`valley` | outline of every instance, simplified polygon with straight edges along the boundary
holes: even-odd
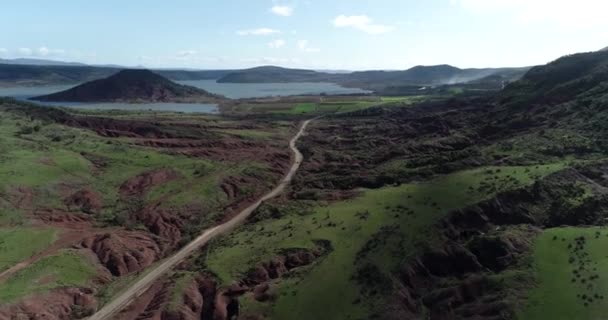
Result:
[[[608,294],[603,275],[607,266],[603,253],[608,198],[606,118],[608,52],[603,51],[565,56],[545,66],[534,67],[502,89],[460,91],[464,83],[406,95],[361,94],[260,96],[231,99],[172,82],[149,71],[135,71],[148,80],[114,90],[83,88],[57,94],[59,102],[73,95],[79,101],[98,101],[185,102],[204,97],[218,104],[218,114],[170,111],[124,110],[111,111],[42,106],[6,97],[0,103],[0,320],[24,314],[27,319],[536,319],[594,319],[602,316]],[[106,87],[101,79],[91,83]]]

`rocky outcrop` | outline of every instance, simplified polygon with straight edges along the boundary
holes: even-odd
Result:
[[[162,257],[163,253],[163,247],[152,237],[144,233],[140,232],[119,231],[100,235],[96,235],[84,240],[81,244],[82,248],[87,248],[94,252],[101,264],[107,268],[114,276],[121,276],[142,270]]]
[[[513,306],[505,300],[501,285],[490,276],[495,272],[499,272],[516,263],[518,258],[531,247],[531,240],[515,240],[520,238],[533,239],[538,229],[530,228],[511,232],[520,234],[510,237],[505,234],[478,236],[466,245],[448,240],[444,247],[437,249],[431,249],[412,259],[401,268],[398,275],[401,286],[398,291],[398,298],[401,309],[398,313],[417,320],[425,309],[430,319],[436,320],[451,319],[509,319],[513,312]]]
[[[131,307],[121,313],[117,318],[123,320],[131,319],[178,320],[197,320],[201,319],[218,320],[234,319],[240,315],[239,297],[245,294],[252,294],[255,299],[262,302],[267,301],[272,301],[274,297],[271,292],[271,281],[279,279],[295,269],[311,264],[332,249],[329,241],[317,241],[315,250],[298,248],[285,250],[270,260],[259,263],[246,274],[243,279],[228,286],[220,287],[211,274],[200,274],[179,291],[180,296],[175,301],[175,297],[171,298],[171,294],[175,294],[174,289],[175,282],[171,279],[156,283],[153,287],[133,303]]]
[[[293,269],[299,267],[311,264],[318,258],[327,253],[325,250],[319,248],[315,250],[295,249],[287,250],[284,254],[279,255],[268,261],[259,263],[253,268],[247,272],[245,277],[242,281],[242,283],[252,288],[256,286],[281,277]]]
[[[172,308],[163,310],[161,314],[161,319],[166,320],[188,320],[201,319],[203,314],[205,300],[212,299],[213,294],[209,296],[208,294],[206,299],[203,294],[200,281],[205,281],[203,280],[194,280],[186,287],[179,302],[172,306]],[[213,289],[215,292],[215,287]]]
[[[477,258],[481,265],[495,272],[500,272],[506,269],[515,263],[520,255],[526,252],[532,245],[533,238],[523,238],[512,234],[500,233],[499,234],[486,236],[478,236],[474,238],[467,244],[468,250]]]
[[[121,185],[119,190],[122,196],[138,196],[144,194],[152,188],[163,184],[175,179],[179,178],[179,174],[171,169],[158,169],[146,172],[129,179]]]
[[[94,290],[84,288],[71,288],[65,289],[57,289],[41,295],[33,295],[16,304],[10,305],[0,305],[0,319],[14,320],[63,320],[80,319],[90,315],[97,309],[97,303]]]
[[[102,206],[102,202],[101,197],[98,193],[89,188],[85,188],[74,193],[68,197],[64,199],[64,204],[69,207],[67,208],[74,209],[74,208],[86,213],[98,213]]]

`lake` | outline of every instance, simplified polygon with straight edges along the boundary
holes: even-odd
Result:
[[[370,93],[364,89],[348,88],[332,83],[256,83],[252,84],[228,83],[218,83],[214,80],[198,80],[196,81],[176,81],[181,84],[197,87],[216,94],[220,94],[232,99],[247,98],[257,98],[262,97],[319,94],[324,93],[329,95]],[[42,105],[57,106],[91,110],[140,110],[167,111],[191,113],[219,113],[217,105],[213,104],[181,103],[142,103],[138,104],[120,103],[88,103],[66,102],[40,102],[27,100],[32,97],[66,90],[76,85],[54,85],[50,86],[18,87],[0,87],[0,96],[5,96]]]
[[[222,95],[232,99],[249,98],[258,98],[272,96],[311,95],[321,94],[324,93],[328,95],[355,94],[360,94],[371,93],[371,91],[355,88],[346,88],[334,83],[218,83],[214,80],[195,80],[191,81],[175,81],[178,83],[192,86],[203,89],[209,92]]]

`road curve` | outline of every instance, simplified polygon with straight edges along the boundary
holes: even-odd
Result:
[[[303,121],[298,132],[289,142],[289,147],[294,155],[294,160],[288,172],[275,188],[242,211],[232,219],[220,225],[205,230],[202,234],[152,270],[147,273],[144,277],[140,279],[127,290],[122,293],[112,301],[104,306],[87,320],[102,320],[111,319],[113,315],[121,310],[142,294],[159,278],[179,263],[188,257],[196,250],[202,247],[212,239],[217,236],[228,232],[245,221],[248,216],[263,202],[276,196],[283,192],[285,188],[291,181],[301,164],[303,159],[301,152],[297,149],[296,144],[298,140],[304,133],[307,126],[312,120]]]

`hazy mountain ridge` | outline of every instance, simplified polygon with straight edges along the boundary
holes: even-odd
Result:
[[[51,66],[88,66],[87,64],[76,62],[69,62],[56,60],[40,59],[27,58],[5,59],[0,59],[0,64],[26,65],[36,65],[40,66],[44,65]]]
[[[278,83],[301,82],[331,82],[351,87],[358,87],[374,90],[381,90],[390,86],[414,85],[429,86],[467,82],[482,79],[487,76],[498,75],[505,80],[510,81],[518,79],[529,68],[497,68],[475,69],[460,69],[446,64],[436,66],[419,66],[403,71],[362,71],[347,73],[332,73],[301,69],[292,69],[273,66],[265,66],[242,70],[186,70],[172,69],[152,70],[157,73],[172,80],[216,80],[221,83]],[[84,66],[74,65],[26,65],[4,64],[0,63],[0,85],[8,86],[21,85],[75,84],[102,78],[109,76],[121,70],[117,67]]]
[[[493,75],[498,75],[510,81],[520,78],[529,68],[495,68],[473,69],[462,69],[447,65],[439,65],[435,66],[418,66],[402,71],[386,71],[376,70],[337,74],[333,74],[299,69],[290,69],[270,66],[254,68],[230,73],[217,81],[224,83],[257,83],[288,82],[333,82],[348,86],[370,89],[399,85],[414,85],[429,86],[469,82]]]
[[[333,74],[303,69],[294,69],[271,66],[263,66],[242,70],[232,72],[222,77],[217,81],[220,83],[274,83],[297,82],[320,82],[324,81],[331,82],[339,79],[344,75],[338,74]]]
[[[124,69],[120,67],[110,67],[78,65],[32,65],[6,64],[0,63],[0,86],[25,86],[44,85],[67,84],[76,84],[103,78],[110,76]],[[215,80],[233,71],[231,70],[186,70],[167,69],[163,70],[154,70],[154,72],[172,80],[178,81],[183,80]]]

